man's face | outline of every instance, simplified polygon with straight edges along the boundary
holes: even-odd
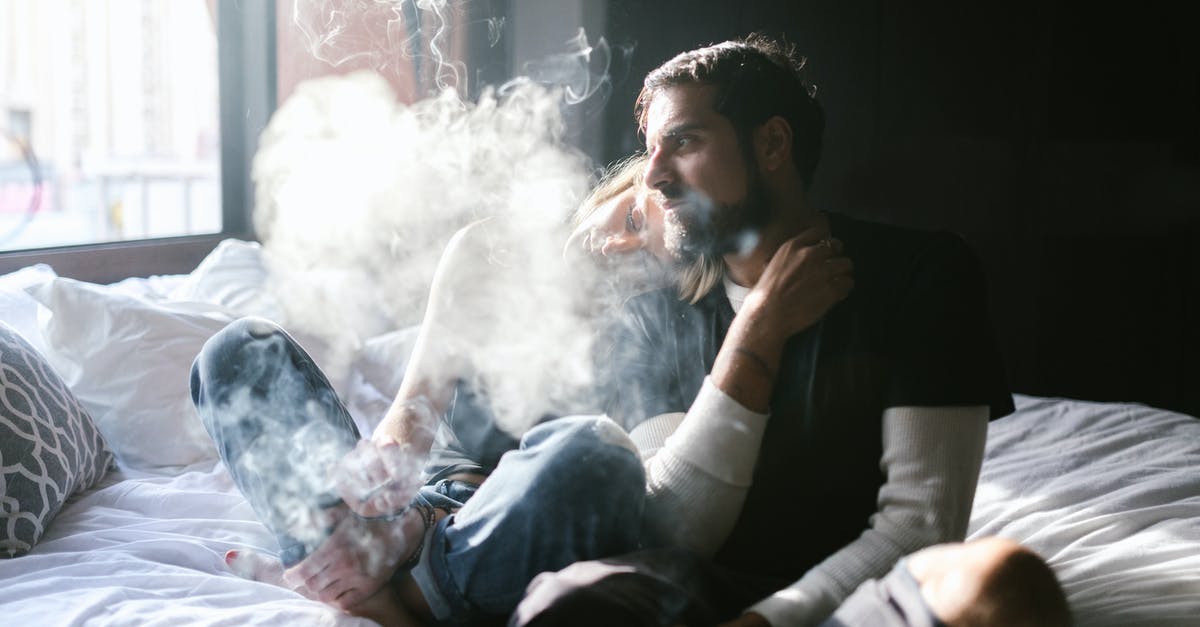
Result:
[[[712,109],[715,87],[700,85],[681,85],[665,89],[652,99],[647,112],[646,136],[649,159],[645,181],[647,186],[660,192],[664,213],[664,242],[666,249],[682,262],[687,262],[704,253],[717,254],[749,250],[757,241],[758,230],[769,220],[771,212],[762,181],[754,165],[747,163],[732,122]]]

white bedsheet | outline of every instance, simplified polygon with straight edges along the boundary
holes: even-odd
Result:
[[[968,536],[1000,535],[1023,542],[1044,556],[1060,576],[1079,625],[1200,625],[1200,419],[1133,404],[1105,404],[1017,396],[1018,413],[991,423],[985,459]]]
[[[1079,625],[1200,625],[1200,420],[1142,406],[1017,397],[1019,412],[991,424],[985,463],[970,526],[970,536],[998,534],[1024,542],[1046,557],[1062,579]],[[102,487],[67,504],[31,555],[0,562],[0,625],[372,625],[278,587],[243,580],[230,573],[223,563],[223,552],[232,548],[273,551],[273,542],[220,465],[197,465],[174,477],[132,472],[109,477]]]
[[[279,587],[241,579],[230,572],[222,559],[226,550],[236,548],[274,552],[274,542],[237,491],[223,466],[210,464],[172,476],[118,474],[106,480],[103,487],[74,500],[62,510],[32,553],[19,558],[0,561],[0,624],[16,626],[105,625],[279,625],[334,626],[374,625]]]

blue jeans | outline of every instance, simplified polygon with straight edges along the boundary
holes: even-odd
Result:
[[[426,540],[427,548],[413,574],[436,617],[450,623],[489,622],[506,617],[516,606],[532,578],[542,572],[559,570],[574,562],[621,554],[638,548],[645,489],[643,466],[623,430],[605,417],[566,417],[544,422],[523,435],[518,448],[505,454],[489,478],[473,495],[460,482],[442,481],[421,491],[430,500],[457,505],[469,496],[461,508],[435,525]],[[317,523],[321,509],[339,505],[329,470],[361,438],[351,418],[324,375],[300,346],[277,325],[263,319],[247,318],[233,322],[206,342],[191,371],[191,395],[201,418],[235,482],[262,521],[277,537],[284,566],[294,565],[321,543],[330,531]]]

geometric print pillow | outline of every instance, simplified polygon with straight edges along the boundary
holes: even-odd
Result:
[[[57,374],[34,348],[8,325],[0,322],[0,557],[16,557],[31,550],[68,497],[97,483],[113,463],[113,457],[89,415]]]

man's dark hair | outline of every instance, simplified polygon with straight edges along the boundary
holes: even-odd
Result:
[[[779,115],[791,125],[793,158],[806,190],[810,187],[814,171],[819,160],[825,120],[823,110],[815,98],[815,88],[802,77],[806,59],[797,55],[793,46],[759,34],[752,34],[744,39],[729,41],[679,54],[647,75],[635,106],[635,112],[641,132],[645,131],[649,106],[655,97],[670,87],[695,84],[715,86],[713,109],[731,121],[744,151],[751,155],[750,133],[773,116]]]

